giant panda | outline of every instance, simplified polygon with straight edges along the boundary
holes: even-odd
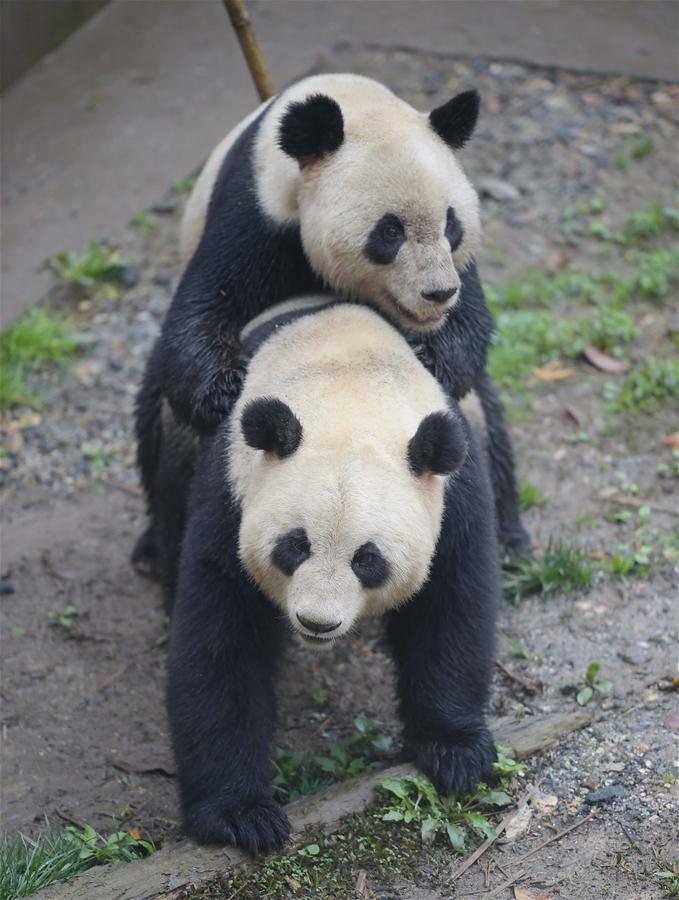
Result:
[[[499,592],[499,560],[490,481],[473,435],[455,403],[419,361],[403,337],[378,314],[367,307],[315,297],[288,303],[254,321],[241,335],[252,356],[240,398],[214,434],[195,440],[166,408],[156,487],[164,502],[162,540],[165,559],[178,562],[165,583],[172,617],[168,665],[168,706],[185,831],[199,842],[232,843],[255,855],[281,847],[290,831],[286,815],[272,797],[270,745],[274,724],[277,662],[289,633],[312,649],[329,647],[352,632],[363,617],[382,616],[397,669],[397,690],[407,752],[443,793],[465,792],[490,773],[495,753],[484,715],[492,672],[495,618]]]
[[[408,336],[423,362],[455,400],[476,388],[488,427],[488,445],[501,544],[511,556],[529,551],[530,543],[519,517],[511,446],[496,393],[484,369],[492,325],[473,258],[480,244],[479,200],[455,155],[475,130],[480,98],[474,90],[461,93],[427,115],[418,112],[379,83],[358,75],[334,74],[304,78],[258,108],[216,147],[192,191],[181,227],[181,247],[186,266],[146,372],[137,405],[138,458],[153,523],[138,545],[133,560],[149,568],[155,552],[153,483],[163,396],[168,399],[177,418],[203,433],[215,427],[237,396],[248,359],[237,339],[239,329],[262,310],[297,294],[330,291],[376,307]]]

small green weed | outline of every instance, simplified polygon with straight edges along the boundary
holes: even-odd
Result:
[[[504,596],[511,602],[518,602],[521,598],[531,594],[540,593],[546,596],[557,593],[563,594],[585,590],[590,586],[593,578],[594,568],[588,553],[584,549],[569,544],[563,540],[549,542],[541,559],[529,558],[512,561],[512,568],[505,571],[503,575]]]
[[[189,194],[192,190],[198,176],[187,176],[187,177],[176,179],[172,184],[172,188],[176,194],[181,195]]]
[[[474,793],[458,798],[454,796],[445,797],[438,794],[435,788],[427,778],[420,774],[397,778],[387,778],[382,781],[380,787],[389,797],[387,805],[382,815],[382,821],[420,824],[420,837],[424,843],[431,842],[440,834],[445,835],[455,851],[463,851],[470,833],[475,833],[483,839],[495,837],[495,829],[488,816],[491,811],[510,805],[513,801],[511,795],[504,789],[491,789],[482,781]],[[498,761],[494,767],[499,776],[522,774],[525,768],[514,761],[502,749],[498,747]]]
[[[629,151],[630,158],[635,161],[639,161],[644,159],[656,152],[656,145],[654,139],[649,135],[644,135],[633,143]]]
[[[391,738],[379,732],[377,722],[357,718],[354,722],[355,734],[344,740],[331,743],[326,754],[312,754],[301,752],[279,755],[275,760],[274,791],[280,802],[288,802],[304,795],[312,794],[334,783],[356,775],[370,768],[391,749]]]
[[[95,865],[118,861],[128,861],[154,852],[153,844],[137,839],[127,832],[121,831],[104,838],[87,825],[82,831],[75,828],[55,829],[46,820],[44,830],[34,839],[21,834],[12,838],[5,836],[0,845],[0,900],[12,900],[30,895],[56,882],[64,881]]]
[[[622,231],[622,241],[627,244],[632,244],[655,237],[668,227],[675,229],[679,228],[679,208],[668,206],[656,201],[643,208],[630,214],[624,221]]]
[[[630,255],[629,259],[635,267],[633,276],[628,286],[630,297],[637,295],[645,299],[660,300],[667,296],[679,279],[679,250],[660,250],[637,252]]]
[[[594,696],[595,692],[604,694],[609,693],[612,689],[612,682],[609,680],[599,681],[598,676],[600,669],[600,662],[590,662],[585,673],[585,685],[578,693],[576,699],[579,706],[587,706]]]
[[[668,864],[666,868],[655,872],[653,877],[657,879],[661,882],[660,886],[663,897],[670,898],[679,898],[679,858],[672,864]]]
[[[147,234],[157,229],[158,223],[151,213],[145,210],[141,210],[132,217],[130,224],[142,234]]]
[[[72,634],[75,626],[75,621],[79,614],[77,608],[73,605],[69,605],[62,611],[50,611],[49,618],[51,624],[59,628],[68,634]]]
[[[90,238],[81,252],[69,251],[55,255],[47,260],[46,265],[62,282],[90,291],[119,281],[129,261],[121,259],[116,248],[102,245]]]
[[[527,510],[545,504],[545,497],[541,489],[536,485],[529,481],[521,481],[519,485],[518,494],[519,504],[521,508]]]
[[[608,410],[613,413],[632,414],[643,412],[651,413],[657,410],[660,404],[667,399],[679,397],[679,359],[661,361],[651,357],[627,374],[621,382],[606,384],[604,396],[608,403]]]
[[[46,308],[34,307],[0,334],[0,406],[10,408],[21,405],[32,406],[37,405],[37,399],[26,381],[27,377],[51,364],[62,363],[79,348],[73,333],[73,325],[69,320],[53,316]]]

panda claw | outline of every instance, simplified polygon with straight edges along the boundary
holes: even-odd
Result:
[[[254,857],[278,850],[284,845],[290,834],[289,820],[281,806],[272,800],[262,800],[236,810],[211,807],[199,809],[188,815],[185,824],[185,831],[200,844],[229,844],[237,847]]]
[[[492,738],[487,729],[482,729],[472,738],[464,737],[457,741],[451,739],[423,741],[413,747],[416,765],[432,782],[440,794],[447,795],[463,795],[475,790],[481,780],[488,779],[492,776],[492,765],[497,757]]]

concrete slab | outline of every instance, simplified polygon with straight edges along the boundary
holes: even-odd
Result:
[[[173,179],[193,169],[228,129],[255,106],[256,96],[220,0],[115,0],[5,93],[3,104],[2,155],[2,283],[3,321],[7,322],[41,295],[45,282],[38,270],[44,258],[61,250],[81,247],[87,238],[111,235],[137,211],[152,203]],[[276,84],[283,85],[313,65],[322,49],[341,41],[416,47],[439,53],[489,56],[585,70],[620,72],[642,77],[678,79],[677,34],[679,7],[671,0],[484,0],[408,0],[254,0],[248,5]]]

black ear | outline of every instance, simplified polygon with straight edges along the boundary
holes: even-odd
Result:
[[[443,105],[433,110],[429,116],[430,123],[435,132],[453,149],[460,149],[469,140],[476,126],[480,107],[480,96],[477,90],[470,90],[457,95]]]
[[[302,101],[293,102],[289,105],[280,123],[279,138],[279,145],[286,154],[297,160],[301,168],[326,154],[335,152],[344,140],[344,124],[341,110],[336,101],[322,94],[314,94]]]
[[[461,425],[449,414],[442,412],[434,412],[425,417],[420,424],[416,433],[408,444],[408,460],[411,471],[419,477],[426,472],[442,475],[451,474],[461,466],[465,458],[467,450],[467,442]]]
[[[259,398],[248,403],[241,416],[241,427],[246,443],[251,447],[268,452],[274,451],[281,458],[285,458],[295,452],[302,440],[302,426],[290,408],[280,400],[272,398]]]

